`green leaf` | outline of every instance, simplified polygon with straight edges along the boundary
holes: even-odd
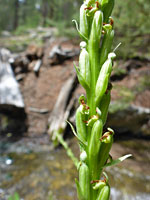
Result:
[[[132,156],[132,154],[128,154],[128,155],[123,156],[115,160],[113,160],[105,165],[104,164],[103,168],[115,165],[119,163]]]
[[[66,121],[70,126],[72,130],[73,133],[79,141],[80,143],[83,147],[87,147],[87,142],[84,141],[80,138],[79,137],[76,132],[74,128],[70,122],[66,120]]]
[[[19,195],[16,191],[14,195],[14,200],[20,200],[20,199]]]
[[[88,40],[80,31],[78,27],[78,24],[76,20],[72,20],[72,22],[74,22],[77,30],[81,38],[87,42]]]
[[[8,198],[8,200],[20,200],[20,199],[19,195],[16,191],[13,195]]]

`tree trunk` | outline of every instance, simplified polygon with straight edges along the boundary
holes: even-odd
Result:
[[[49,9],[48,1],[47,0],[43,0],[42,7],[42,16],[43,18],[42,22],[42,26],[45,26],[46,24],[46,19],[48,16],[48,7]]]
[[[20,1],[16,0],[14,2],[14,20],[13,27],[14,31],[18,26],[19,16],[19,2]]]

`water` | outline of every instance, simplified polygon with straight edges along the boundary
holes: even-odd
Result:
[[[22,199],[27,200],[50,200],[50,196],[53,196],[53,200],[77,200],[76,192],[75,183],[74,179],[78,176],[76,169],[73,164],[71,160],[67,156],[65,150],[62,148],[58,148],[57,150],[53,150],[50,144],[41,144],[41,140],[36,142],[31,140],[27,141],[22,140],[14,143],[4,143],[1,149],[0,162],[0,200],[7,200],[9,195],[17,191]],[[110,178],[111,192],[111,200],[150,200],[150,175],[148,167],[149,165],[147,165],[147,171],[145,167],[145,172],[141,173],[140,170],[135,170],[133,163],[132,166],[122,165],[112,167],[107,169],[107,172]],[[77,151],[77,147],[76,140],[72,140],[72,148],[75,153]],[[139,160],[146,159],[142,153],[143,157],[138,158]],[[147,154],[147,151],[144,153]]]
[[[126,194],[125,194],[122,192],[113,187],[111,189],[111,200],[120,200],[118,199],[123,200],[150,200],[150,194],[137,192],[136,191],[136,195]]]

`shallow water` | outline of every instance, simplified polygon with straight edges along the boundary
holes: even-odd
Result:
[[[77,176],[77,172],[71,160],[67,156],[65,151],[62,147],[54,151],[49,144],[42,144],[39,142],[29,141],[31,142],[24,142],[23,140],[18,142],[12,143],[4,143],[1,149],[0,162],[0,169],[1,173],[0,178],[0,200],[7,200],[9,195],[17,191],[22,199],[27,200],[50,200],[50,197],[53,196],[53,200],[77,200],[76,193],[75,182],[74,180]],[[118,166],[112,167],[107,169],[108,174],[110,178],[111,192],[111,200],[150,200],[150,174],[143,174],[138,171],[131,170],[131,167]],[[77,151],[77,146],[75,143],[72,147],[74,152]],[[144,157],[140,159],[144,159]]]

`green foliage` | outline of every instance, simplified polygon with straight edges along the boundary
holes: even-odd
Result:
[[[19,1],[19,12],[18,10],[19,26],[24,25],[32,27],[42,24],[43,18],[47,19],[44,25],[49,25],[49,20],[52,20],[57,23],[65,21],[65,26],[72,25],[71,19],[78,19],[78,13],[76,12],[79,8],[79,7],[83,0],[75,0],[72,4],[72,0],[31,0],[25,0],[23,1]],[[115,24],[115,28],[118,34],[122,36],[125,35],[130,37],[139,35],[148,34],[150,33],[150,29],[147,27],[150,27],[150,20],[147,20],[147,16],[149,16],[150,5],[149,0],[133,0],[135,1],[128,0],[124,1],[120,0],[117,0],[113,13],[114,18],[118,21]],[[0,21],[0,30],[13,30],[13,23],[15,15],[15,4],[16,0],[0,0],[1,7],[0,8],[0,12],[1,16]]]
[[[58,36],[65,35],[71,37],[75,37],[76,35],[75,31],[71,29],[72,25],[72,19],[79,21],[78,11],[81,3],[84,1],[82,0],[44,0],[21,0],[23,1],[16,0],[0,0],[0,31],[6,30],[13,31],[16,29],[17,34],[21,33],[26,29],[30,28],[34,28],[38,26],[54,26],[58,28]],[[148,20],[150,5],[149,0],[133,0],[135,1],[127,0],[124,1],[120,0],[115,0],[115,7],[112,14],[115,20],[115,34],[117,35],[117,39],[115,40],[114,45],[115,47],[119,42],[123,42],[119,49],[118,56],[125,58],[129,57],[142,56],[148,58],[150,57],[150,54],[145,52],[150,52],[150,48],[147,44],[149,43],[150,25],[150,20]],[[104,4],[103,9],[105,10],[107,1],[101,1]],[[19,2],[17,10],[16,7],[16,2]],[[17,27],[15,27],[15,22],[17,23]]]
[[[150,20],[148,20],[148,18],[150,10],[150,1],[148,0],[133,0],[135,1],[130,0],[126,0],[124,1],[120,0],[116,0],[116,2],[113,14],[115,21],[116,21],[115,26],[117,37],[118,38],[115,42],[115,45],[120,42],[122,42],[122,44],[119,49],[118,56],[120,56],[124,58],[131,57],[141,56],[150,57],[146,52],[150,52],[150,48],[147,44],[149,43],[149,39],[148,35],[150,34]]]
[[[19,195],[16,191],[13,195],[8,198],[8,200],[20,200],[20,199]]]
[[[124,35],[131,37],[131,36],[135,36],[143,34],[148,34],[150,33],[150,29],[147,27],[150,27],[150,20],[146,20],[149,15],[150,8],[150,4],[149,0],[133,0],[135,1],[127,0],[123,1],[121,0],[117,0],[116,3],[115,8],[113,13],[114,17],[114,19],[118,22],[114,24],[117,31],[120,35],[124,33]]]

